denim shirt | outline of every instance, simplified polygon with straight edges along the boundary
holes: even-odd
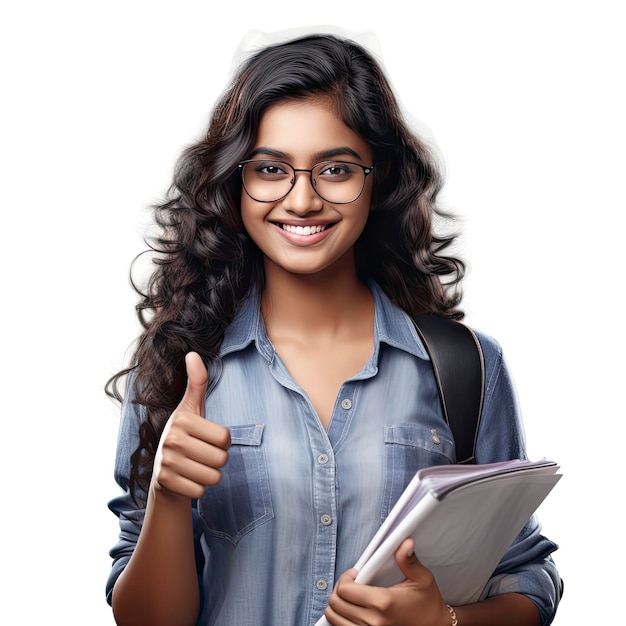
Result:
[[[337,577],[352,567],[416,471],[425,466],[455,463],[455,448],[451,433],[443,417],[430,361],[409,317],[391,303],[376,284],[371,284],[375,305],[374,348],[371,357],[361,371],[341,386],[327,431],[323,427],[305,392],[295,383],[268,339],[260,312],[258,294],[251,297],[228,328],[221,347],[220,366],[206,397],[206,417],[230,428],[232,444],[220,484],[206,488],[204,496],[193,504],[202,604],[198,625],[241,626],[312,625],[322,616]],[[558,546],[541,535],[540,525],[534,516],[509,548],[483,593],[483,597],[512,592],[524,593],[537,604],[544,626],[552,621],[558,601],[559,576],[550,555]],[[513,385],[499,346],[491,337],[477,332],[485,356],[486,376],[485,403],[477,440],[476,463],[486,463],[526,457],[524,436]],[[106,586],[109,603],[113,585],[128,561],[139,536],[145,511],[129,497],[130,456],[137,446],[143,408],[132,403],[129,390],[123,404],[115,471],[115,478],[125,493],[109,501],[109,507],[120,519],[120,539],[110,552],[114,563]]]

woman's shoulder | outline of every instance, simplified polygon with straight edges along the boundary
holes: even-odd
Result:
[[[481,348],[485,357],[489,356],[491,358],[502,358],[503,352],[501,344],[493,335],[489,334],[483,330],[467,325],[477,338]]]
[[[494,381],[504,369],[505,372],[507,369],[506,361],[502,346],[498,340],[492,335],[482,330],[468,325],[478,341],[482,353],[484,364],[486,381]]]

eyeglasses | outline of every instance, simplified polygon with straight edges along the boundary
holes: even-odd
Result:
[[[297,169],[285,162],[259,159],[242,161],[238,166],[242,175],[243,186],[248,196],[259,202],[276,202],[283,199],[289,194],[295,185],[297,172],[309,172],[310,182],[316,194],[326,201],[335,204],[347,204],[353,202],[359,198],[363,191],[367,177],[373,170],[373,166],[367,167],[356,163],[341,161],[327,161],[316,164],[312,169]]]

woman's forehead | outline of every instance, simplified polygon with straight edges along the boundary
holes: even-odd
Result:
[[[368,162],[371,158],[371,151],[363,138],[345,124],[334,108],[329,102],[315,98],[304,100],[280,102],[269,107],[261,117],[253,150],[258,154],[260,150],[267,149],[269,155],[289,159],[314,159],[335,158],[342,156],[359,159]]]

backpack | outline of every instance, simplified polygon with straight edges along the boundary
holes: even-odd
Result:
[[[482,411],[485,379],[484,362],[481,346],[474,332],[464,324],[437,314],[425,313],[413,317],[413,321],[430,357],[437,385],[444,418],[452,430],[456,449],[457,463],[473,463],[476,439]]]

